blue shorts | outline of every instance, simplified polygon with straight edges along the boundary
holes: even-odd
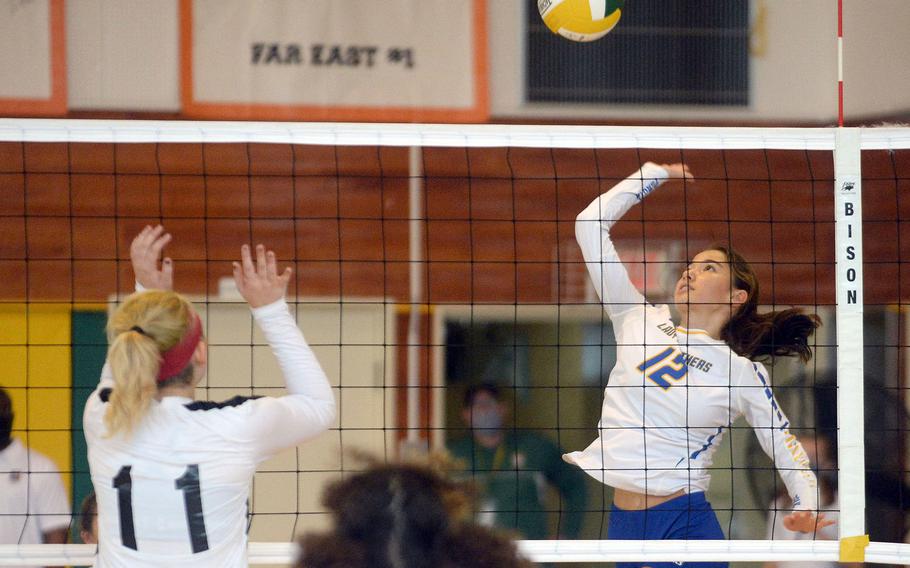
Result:
[[[608,540],[724,540],[725,536],[710,504],[705,498],[704,492],[696,492],[691,494],[681,496],[646,510],[625,510],[612,506],[609,522]],[[679,564],[670,562],[640,562],[630,563],[618,562],[616,568],[640,568],[646,566],[656,568],[727,568],[728,563],[706,562],[687,562]]]

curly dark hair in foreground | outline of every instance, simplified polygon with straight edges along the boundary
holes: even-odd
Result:
[[[302,553],[296,565],[300,568],[528,568],[534,565],[518,555],[515,544],[503,535],[488,528],[477,526],[465,520],[469,498],[460,486],[426,466],[411,464],[376,464],[367,470],[330,485],[324,493],[323,503],[332,515],[335,527],[330,533],[304,535],[301,540]]]

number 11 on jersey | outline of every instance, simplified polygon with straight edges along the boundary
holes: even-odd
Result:
[[[209,548],[202,507],[198,464],[189,464],[181,477],[175,479],[175,489],[183,492],[185,512],[193,554],[205,551]],[[123,466],[113,480],[112,486],[117,490],[121,539],[123,546],[134,550],[138,550],[136,539],[132,503],[132,487],[131,466]]]
[[[637,369],[646,373],[647,378],[665,390],[669,389],[674,383],[679,381],[685,377],[687,373],[687,368],[685,355],[674,348],[669,347],[660,353],[646,360],[636,367]]]

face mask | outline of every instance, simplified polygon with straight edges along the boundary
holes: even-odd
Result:
[[[472,412],[471,421],[472,427],[476,430],[498,430],[502,425],[503,419],[501,413],[495,410],[480,410]]]

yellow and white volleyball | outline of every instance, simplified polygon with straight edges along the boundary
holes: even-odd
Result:
[[[546,26],[553,32],[573,41],[584,42],[593,41],[602,37],[611,31],[619,21],[625,0],[537,0],[539,12]]]

